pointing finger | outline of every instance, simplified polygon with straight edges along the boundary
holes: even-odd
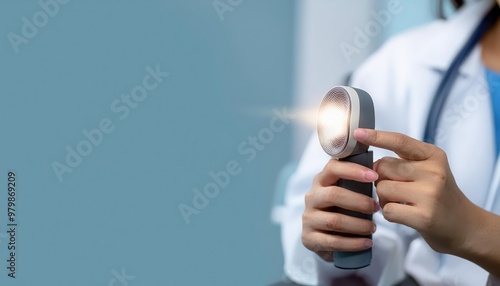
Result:
[[[353,136],[360,142],[369,145],[392,151],[402,158],[408,160],[419,161],[429,159],[434,153],[434,146],[430,144],[422,142],[400,133],[388,132],[366,129],[356,129]]]

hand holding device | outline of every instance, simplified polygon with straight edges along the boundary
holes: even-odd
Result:
[[[314,177],[311,189],[305,194],[305,209],[302,216],[302,241],[305,247],[316,253],[325,261],[333,261],[333,254],[337,252],[349,252],[364,251],[370,249],[372,245],[371,234],[375,232],[376,225],[369,219],[352,216],[338,211],[343,210],[364,214],[367,218],[380,209],[378,203],[369,196],[340,187],[337,183],[344,184],[348,181],[371,184],[378,179],[378,174],[370,168],[347,160],[340,160],[333,157],[326,165],[323,170]],[[319,124],[321,136],[326,144],[337,137],[336,133],[345,134],[335,129],[327,129],[328,126],[337,125],[344,126],[343,130],[348,133],[344,137],[344,141],[340,140],[332,146],[335,148],[328,151],[331,155],[342,154],[353,154],[361,151],[366,153],[367,145],[353,145],[352,131],[360,122],[352,124],[347,117],[336,118],[342,113],[330,112],[340,109],[351,114],[351,102],[343,101],[344,105],[328,105],[328,103],[343,103],[336,100],[332,101],[328,100],[321,110],[327,113],[320,113]],[[341,87],[331,91],[340,91],[340,93],[329,93],[332,99],[342,99],[337,97],[345,95],[346,89]],[[347,269],[346,264],[336,255],[336,263]],[[355,97],[353,106],[357,106],[358,97]],[[355,107],[353,112],[358,113],[359,109]],[[362,125],[365,119],[361,119]]]
[[[368,150],[368,146],[357,141],[354,137],[354,131],[358,128],[374,128],[375,123],[373,102],[369,94],[362,90],[350,87],[342,86],[338,86],[330,90],[323,100],[320,107],[318,125],[318,134],[321,145],[325,152],[333,157],[343,161],[359,164],[368,168],[373,168],[373,153]],[[341,251],[337,251],[333,253],[335,267],[346,269],[353,269],[362,268],[370,265],[372,256],[371,249],[355,252]],[[346,189],[371,197],[373,186],[372,182],[359,182],[351,180],[339,179],[336,186]],[[332,211],[359,218],[368,220],[372,220],[372,215],[357,212],[337,207],[333,207]],[[356,234],[347,234],[345,233],[340,235],[353,237]]]

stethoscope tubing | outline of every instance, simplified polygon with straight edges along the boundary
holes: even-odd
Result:
[[[435,144],[437,129],[440,117],[449,94],[459,74],[459,69],[487,31],[493,26],[496,21],[500,16],[500,7],[495,4],[494,6],[484,17],[463,47],[454,59],[448,69],[445,73],[437,89],[430,108],[424,134],[424,141],[428,143]]]

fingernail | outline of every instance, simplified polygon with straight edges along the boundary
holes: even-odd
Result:
[[[373,209],[374,213],[378,212],[380,210],[380,206],[378,202],[377,201],[373,201]]]
[[[373,228],[372,233],[375,233],[377,228],[376,224],[374,224]]]
[[[374,172],[376,171],[370,170],[368,171],[366,171],[364,175],[365,179],[366,179],[370,181],[374,181],[378,179],[378,173]]]
[[[367,131],[363,129],[356,129],[354,132],[354,136],[358,139],[366,139],[368,135]]]
[[[373,245],[373,241],[371,240],[366,240],[365,242],[365,246],[368,247],[372,247]]]

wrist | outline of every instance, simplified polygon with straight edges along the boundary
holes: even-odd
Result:
[[[487,246],[484,245],[485,233],[484,233],[489,226],[487,220],[488,220],[487,211],[468,201],[468,205],[464,209],[463,216],[463,225],[461,225],[463,237],[460,244],[457,247],[453,254],[469,260],[474,257],[479,256],[484,253]]]
[[[453,254],[473,262],[477,264],[492,274],[497,276],[500,275],[499,269],[500,261],[500,253],[499,249],[500,245],[499,241],[500,233],[500,217],[477,206],[470,202],[470,208],[468,212],[464,212],[467,214],[465,232],[465,236],[462,243]]]

